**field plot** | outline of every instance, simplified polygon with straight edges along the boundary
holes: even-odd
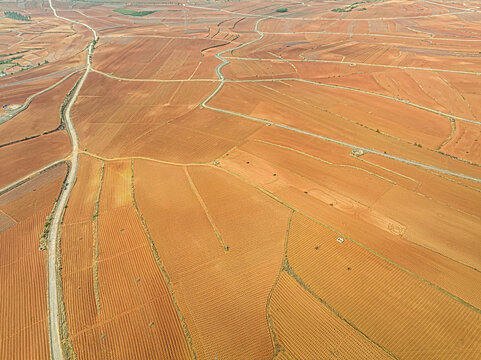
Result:
[[[0,129],[0,144],[8,143],[16,140],[20,140],[31,136],[40,135],[45,132],[57,129],[61,124],[60,114],[59,110],[64,100],[66,94],[74,87],[75,83],[78,79],[79,75],[73,75],[55,88],[35,98],[31,103],[28,108],[6,122]]]
[[[272,284],[279,269],[289,210],[258,192],[219,170],[206,167],[190,167],[185,172],[183,168],[154,164],[143,161],[135,163],[136,197],[171,280],[182,312],[191,333],[193,345],[198,357],[202,359],[210,359],[216,356],[224,358],[267,358],[272,356],[272,347],[265,315],[265,304]],[[153,177],[162,181],[153,187],[148,185]],[[213,182],[219,186],[212,187]]]
[[[354,329],[341,319],[326,306],[314,297],[285,272],[282,272],[276,285],[270,302],[269,311],[273,324],[273,329],[280,347],[294,358],[314,359],[325,358],[332,358],[349,359],[353,358],[362,359],[374,359],[393,358],[385,352],[362,334]],[[349,342],[344,340],[350,338]]]
[[[293,84],[297,95],[289,95],[290,84],[276,83],[263,85],[254,84],[227,84],[210,104],[219,108],[259,118],[289,126],[318,135],[346,142],[350,148],[357,146],[375,149],[388,154],[472,176],[481,178],[481,173],[478,168],[439,154],[432,151],[450,136],[452,129],[448,118],[425,112],[397,102],[380,100],[380,106],[374,108],[364,107],[360,94],[350,94],[343,90],[315,87],[313,93],[313,84]],[[393,129],[383,128],[382,117],[390,118]],[[251,101],[244,100],[238,94],[246,90],[246,97],[256,94]],[[347,114],[348,118],[333,111],[347,112],[346,108],[351,108],[353,114]],[[431,118],[428,123],[420,123],[414,113],[423,118]],[[386,114],[375,113],[384,107]],[[315,96],[316,93],[324,95],[320,98]],[[338,98],[342,93],[342,104]],[[240,119],[240,121],[251,121],[248,119]],[[350,107],[350,98],[354,101]],[[274,131],[272,127],[265,131]],[[399,122],[399,118],[403,118],[403,122]]]
[[[462,122],[463,121],[456,121],[456,129],[453,137],[446,142],[439,150],[448,154],[453,155],[459,158],[467,160],[479,165],[481,157],[481,125]]]
[[[64,268],[64,295],[68,322],[70,327],[70,334],[76,354],[81,358],[144,358],[148,356],[155,356],[161,358],[189,358],[190,350],[167,286],[147,240],[144,229],[132,202],[131,173],[130,161],[107,162],[99,173],[99,161],[83,158],[84,169],[83,176],[91,178],[90,188],[96,186],[100,189],[99,205],[94,197],[90,199],[92,217],[81,222],[65,225],[63,231],[63,257],[72,264]],[[75,203],[70,204],[67,213],[87,208],[85,199],[80,199]],[[86,188],[82,186],[74,190],[77,194],[85,192]],[[124,328],[130,329],[127,333]]]
[[[86,29],[80,26],[75,30],[63,21],[51,17],[44,13],[32,13],[33,18],[32,21],[17,21],[8,19],[1,25],[0,29],[8,29],[13,34],[0,43],[0,55],[3,61],[0,68],[4,74],[15,74],[25,70],[45,68],[49,62],[54,62],[67,59],[80,52],[84,49],[85,41]]]
[[[131,37],[126,36],[115,40],[100,48],[94,57],[93,62],[94,66],[97,70],[125,78],[147,79],[178,79],[205,78],[210,79],[215,78],[214,68],[220,62],[212,56],[203,56],[201,50],[222,44],[218,41],[207,40],[203,41],[186,39]],[[130,66],[133,62],[137,63],[135,67]]]
[[[338,234],[297,214],[293,218],[289,235],[287,254],[290,266],[309,288],[372,340],[381,344],[397,356],[407,358],[414,355],[421,358],[450,358],[454,353],[458,356],[471,357],[478,353],[481,345],[480,328],[480,314],[474,311],[418,279],[414,279],[409,274],[349,241],[337,242]]]
[[[0,232],[0,276],[2,280],[2,291],[9,296],[2,296],[0,303],[0,315],[2,320],[0,324],[0,358],[23,359],[28,358],[49,359],[49,344],[47,327],[46,282],[45,252],[39,251],[40,239],[46,216],[50,214],[61,183],[65,175],[65,168],[60,166],[38,176],[14,189],[0,196],[0,207],[3,212],[15,220],[14,225]]]
[[[27,3],[5,2],[1,5],[0,42],[0,278],[4,295],[0,302],[0,359],[46,359],[62,350],[75,359],[197,359],[201,360],[328,359],[478,359],[481,352],[481,180],[480,7],[476,1],[348,0],[314,2],[198,0],[177,3],[134,1],[126,5],[113,0],[81,2],[31,0]],[[38,251],[56,242],[60,255],[59,271],[47,280],[45,252]],[[46,293],[59,295],[59,335],[49,321],[53,296],[47,301]],[[67,198],[64,215],[49,217],[55,202]],[[60,229],[58,238],[40,236],[52,223]],[[82,75],[78,97],[68,93]],[[59,119],[70,99],[71,118]]]
[[[25,142],[16,144],[6,147],[0,149],[0,171],[2,174],[0,181],[0,187],[5,186],[57,160],[61,159],[67,155],[69,150],[69,140],[67,134],[57,132],[52,134],[47,135]]]
[[[460,221],[469,223],[476,227],[479,216],[479,197],[476,192],[421,170],[413,169],[408,165],[398,168],[382,161],[378,167],[372,160],[367,163],[347,155],[342,157],[342,151],[330,145],[319,147],[317,143],[302,142],[296,145],[307,153],[299,153],[265,144],[248,142],[219,161],[221,166],[265,189],[292,206],[327,224],[342,231],[397,263],[473,304],[481,305],[476,294],[481,290],[478,285],[479,273],[427,249],[416,245],[431,240],[431,249],[442,249],[457,232],[451,223],[443,221],[445,211],[453,211],[450,216],[458,216]],[[418,232],[425,228],[412,218],[402,217],[392,211],[383,211],[377,207],[378,199],[391,191],[401,191],[410,197],[419,198],[427,201],[440,231],[436,237],[431,235],[427,239],[411,235],[413,231]],[[469,226],[463,230],[465,242],[475,241]],[[478,257],[473,253],[470,258],[477,262]],[[352,176],[341,175],[348,170]],[[462,255],[461,247],[455,251]],[[400,197],[393,202],[399,205]],[[464,211],[454,211],[456,207]],[[281,139],[278,133],[277,140]]]

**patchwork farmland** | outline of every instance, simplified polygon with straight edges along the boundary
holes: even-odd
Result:
[[[300,359],[481,359],[481,52],[481,5],[475,1],[414,0],[194,1],[112,1],[30,0],[0,3],[0,277],[3,295],[0,301],[0,359],[194,359],[204,360]]]

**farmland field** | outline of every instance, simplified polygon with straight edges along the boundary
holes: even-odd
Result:
[[[0,359],[88,360],[93,359],[306,360],[333,359],[481,359],[481,5],[475,0],[406,0],[208,1],[26,0],[0,3],[0,285]]]

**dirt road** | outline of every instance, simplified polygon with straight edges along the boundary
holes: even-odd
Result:
[[[58,298],[59,298],[57,286],[58,282],[57,275],[57,252],[59,229],[64,214],[64,210],[69,198],[71,191],[76,180],[78,165],[78,137],[70,116],[71,109],[77,98],[78,94],[84,83],[87,76],[91,69],[91,57],[94,47],[94,42],[89,44],[86,65],[86,69],[79,82],[66,108],[65,115],[65,122],[72,144],[72,152],[71,169],[58,201],[56,208],[51,221],[51,225],[48,237],[48,295],[49,323],[49,330],[51,357],[55,360],[60,360],[64,359],[61,343],[60,326],[60,321],[58,313]],[[98,39],[95,30],[88,25],[59,16],[52,4],[52,0],[49,0],[50,7],[56,17],[66,21],[79,24],[84,26],[91,30],[94,36],[94,40]]]

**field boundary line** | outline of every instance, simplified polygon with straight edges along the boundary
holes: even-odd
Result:
[[[451,132],[447,138],[441,143],[435,151],[438,152],[440,152],[442,148],[448,144],[454,137],[456,133],[456,123],[454,119],[452,118],[450,118]]]
[[[91,68],[93,69],[91,71],[102,75],[109,78],[121,81],[138,82],[157,82],[161,83],[190,82],[218,82],[221,80],[217,79],[190,79],[192,78],[186,79],[161,79],[139,78],[141,79],[133,78],[126,78],[103,72],[99,70]]]
[[[1,189],[0,190],[0,196],[30,181],[35,177],[57,166],[67,162],[67,161],[64,157],[63,159],[57,160],[37,170],[36,170],[20,179],[17,180],[7,185]]]
[[[0,215],[3,215],[7,217],[11,220],[16,224],[18,224],[18,221],[16,220],[8,214],[2,210],[0,208]]]
[[[399,360],[399,357],[383,346],[372,339],[360,329],[350,321],[344,317],[336,310],[323,299],[316,294],[302,279],[290,266],[287,261],[287,269],[282,269],[291,277],[306,291],[319,302],[323,305],[341,320],[347,324],[355,330],[371,343],[379,348],[392,358]]]
[[[354,158],[362,162],[364,162],[372,166],[377,167],[383,170],[391,173],[395,175],[406,179],[415,183],[416,185],[416,190],[421,185],[420,182],[413,178],[407,176],[403,174],[397,172],[393,170],[386,168],[382,166],[363,159],[359,156],[354,156]]]
[[[215,234],[219,242],[223,249],[224,253],[228,252],[229,247],[225,244],[222,238],[221,234],[214,221],[208,210],[208,209],[197,188],[194,183],[188,171],[187,167],[184,167],[184,171],[187,179],[190,185],[192,191],[203,209],[205,214],[208,219]]]
[[[290,212],[286,229],[286,234],[284,242],[283,257],[281,262],[281,266],[273,284],[269,293],[266,304],[266,316],[273,346],[274,352],[272,359],[275,359],[279,352],[285,349],[279,345],[277,340],[277,336],[275,332],[273,322],[271,317],[269,313],[271,299],[275,291],[276,286],[285,267],[287,259],[287,245],[291,223],[294,212],[294,209]]]
[[[170,296],[175,308],[178,317],[183,329],[184,335],[186,339],[190,349],[193,360],[197,360],[197,356],[195,352],[191,336],[187,324],[176,299],[173,287],[169,276],[160,257],[156,246],[152,238],[150,231],[146,222],[138,206],[135,196],[134,166],[134,157],[131,160],[131,190],[132,202],[139,218],[142,224],[148,242],[151,248],[153,255],[158,266],[160,270],[165,282],[169,290]]]
[[[474,187],[471,186],[450,178],[438,173],[433,173],[433,175],[440,177],[448,181],[450,181],[456,183],[456,184],[467,188],[473,191],[480,192],[481,192],[481,189]]]
[[[108,158],[103,157],[86,151],[79,150],[79,154],[83,154],[103,161],[119,161],[136,159],[149,161],[156,162],[168,165],[184,167],[187,166],[204,166],[210,164],[210,162],[188,163],[184,163],[172,162],[159,159],[156,159],[148,157],[139,156]]]
[[[93,257],[92,261],[93,279],[93,285],[97,312],[98,316],[101,312],[101,307],[99,291],[98,270],[99,245],[98,230],[99,203],[102,190],[104,177],[105,167],[105,161],[103,161],[102,166],[100,172],[100,180],[96,198],[94,205],[94,212],[92,216],[93,244]]]

